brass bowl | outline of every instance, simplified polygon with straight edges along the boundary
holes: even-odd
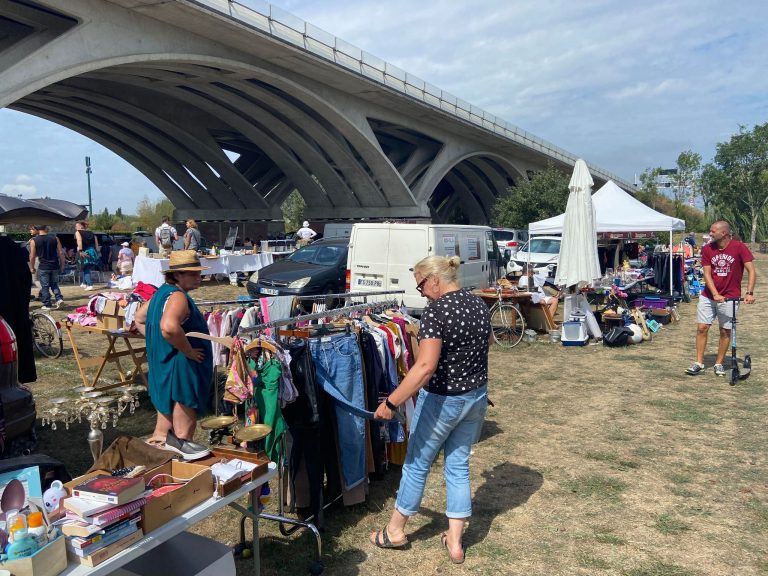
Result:
[[[214,416],[203,419],[199,424],[202,429],[211,430],[226,428],[235,423],[237,419],[235,416],[229,416],[223,415],[221,416]]]
[[[55,405],[59,405],[67,403],[71,401],[69,398],[63,397],[57,397],[49,400],[49,403]]]
[[[264,424],[257,424],[241,428],[236,431],[233,436],[236,442],[247,442],[256,441],[265,438],[272,430],[271,426]]]

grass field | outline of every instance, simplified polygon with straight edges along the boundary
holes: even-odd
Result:
[[[410,524],[412,547],[402,551],[379,550],[368,542],[368,532],[387,522],[400,474],[395,467],[383,481],[371,483],[368,503],[350,508],[336,506],[327,513],[328,526],[322,538],[325,575],[407,574],[672,576],[768,574],[768,462],[766,458],[766,424],[768,413],[763,322],[768,321],[768,312],[759,276],[756,305],[742,308],[739,349],[752,354],[755,370],[749,379],[732,387],[711,372],[712,353],[705,374],[691,378],[682,373],[693,359],[695,303],[680,305],[681,322],[666,326],[649,342],[620,350],[594,345],[583,348],[566,348],[543,341],[491,352],[490,407],[481,442],[475,447],[471,465],[475,512],[465,536],[468,558],[463,566],[450,565],[438,537],[445,528],[443,479],[438,460],[427,485],[422,512]],[[282,537],[273,523],[262,522],[262,575],[305,574],[312,557],[312,541],[306,534]],[[63,460],[74,475],[90,466],[85,424],[63,430],[40,429],[40,451]],[[39,381],[33,385],[40,412],[50,397],[59,396],[81,383],[67,342],[61,360],[38,360]],[[196,526],[195,531],[231,545],[238,541],[237,513],[224,511]],[[147,399],[136,415],[120,419],[117,430],[106,430],[108,443],[117,431],[142,436],[151,433],[155,415]],[[225,298],[245,290],[206,282],[193,296],[198,299]],[[104,347],[102,338],[85,337],[80,344],[95,355]],[[85,294],[78,288],[64,288],[69,302],[85,302]],[[238,560],[238,575],[250,574],[250,561]],[[757,255],[758,273],[768,265],[765,255]],[[713,333],[708,351],[715,350]]]

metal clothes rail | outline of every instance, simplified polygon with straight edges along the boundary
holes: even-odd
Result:
[[[323,300],[331,298],[335,299],[362,298],[373,296],[383,295],[404,294],[406,290],[389,290],[385,291],[357,292],[310,295],[292,295],[288,294],[287,296],[293,296],[301,300]],[[219,305],[230,304],[248,304],[257,302],[262,298],[270,298],[275,296],[269,295],[264,295],[257,298],[244,298],[231,300],[194,301],[197,306]]]
[[[385,301],[359,304],[337,308],[321,312],[301,315],[280,320],[271,321],[243,329],[239,333],[240,335],[263,331],[267,329],[280,327],[302,322],[349,314],[353,312],[392,307],[397,307],[399,303],[395,300],[387,300]]]

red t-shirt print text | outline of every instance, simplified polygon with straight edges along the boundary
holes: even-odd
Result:
[[[711,274],[713,282],[718,293],[726,298],[736,298],[741,296],[741,286],[745,262],[752,262],[754,258],[749,248],[743,242],[736,240],[731,240],[727,246],[722,250],[710,244],[705,245],[702,250],[702,264],[711,266]],[[702,293],[706,297],[711,299],[712,296],[706,288]]]

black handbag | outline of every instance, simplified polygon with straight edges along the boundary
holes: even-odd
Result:
[[[633,334],[632,330],[624,326],[620,327],[612,327],[603,337],[603,345],[610,347],[622,347],[628,345],[630,336]]]

